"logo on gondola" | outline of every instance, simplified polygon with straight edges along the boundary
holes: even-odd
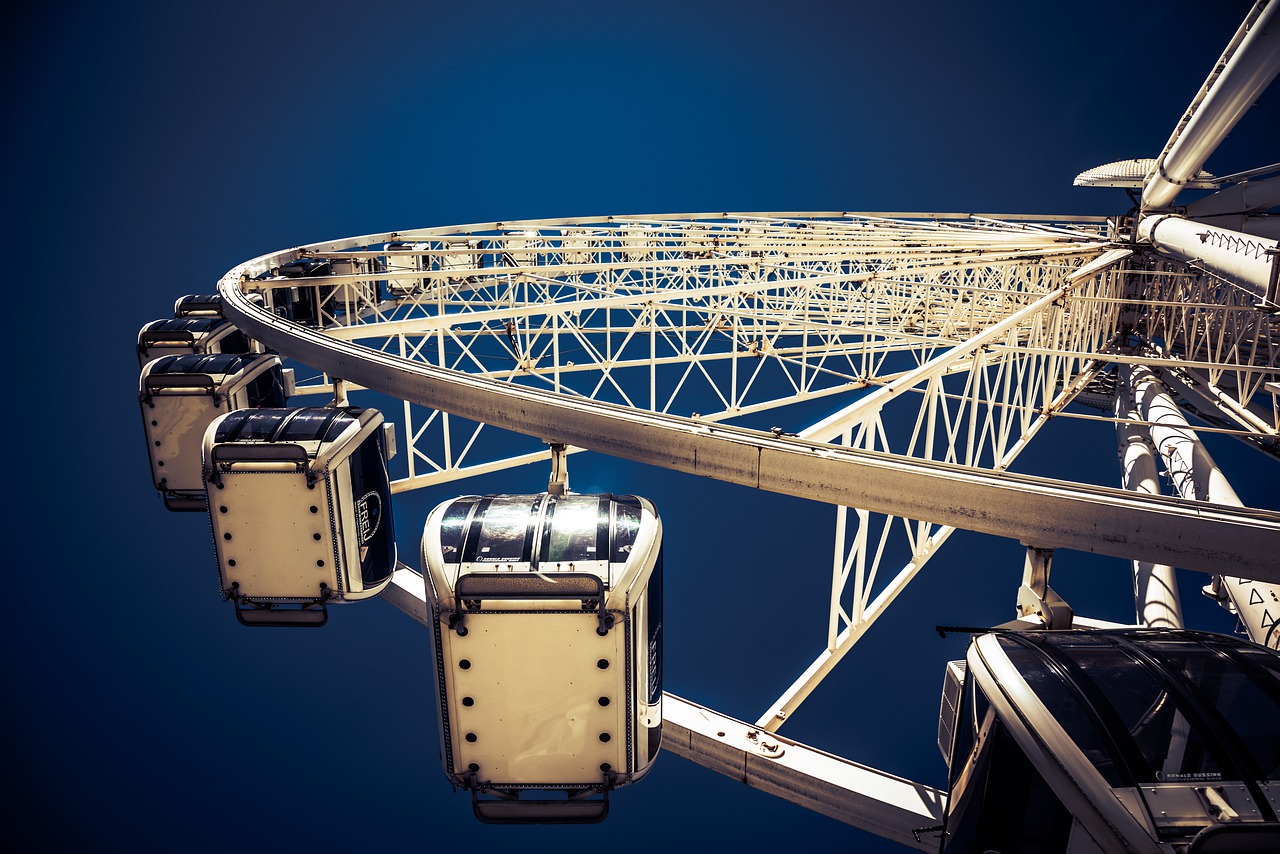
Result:
[[[355,507],[359,543],[364,544],[371,540],[379,528],[383,512],[381,495],[375,491],[370,491],[357,500]]]
[[[1221,773],[1215,772],[1179,773],[1167,772],[1159,771],[1155,775],[1158,782],[1190,782],[1217,781],[1222,779]]]

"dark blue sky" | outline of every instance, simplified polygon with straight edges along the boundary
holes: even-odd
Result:
[[[197,8],[168,3],[29,5],[10,19],[4,38],[6,231],[14,241],[7,282],[23,315],[11,342],[11,491],[20,507],[6,621],[8,773],[20,794],[6,802],[6,835],[33,850],[421,851],[464,844],[597,845],[637,852],[680,838],[747,851],[836,843],[867,852],[894,848],[667,755],[644,784],[618,792],[610,821],[597,828],[494,829],[473,822],[465,795],[451,795],[439,766],[427,634],[381,601],[340,609],[322,632],[245,631],[219,599],[207,519],[167,513],[150,487],[136,404],[135,332],[185,293],[210,291],[221,273],[248,257],[307,242],[393,229],[531,217],[721,210],[853,210],[1120,213],[1129,206],[1121,191],[1073,189],[1074,174],[1109,160],[1156,154],[1250,5],[1246,2],[906,3],[226,3]],[[585,455],[572,461],[573,486],[648,494],[667,518],[667,689],[753,720],[821,648],[824,617],[798,591],[825,588],[831,509]],[[962,639],[937,640],[935,623],[993,623],[1010,617],[1022,562],[1018,545],[961,533],[783,733],[935,786],[944,772],[933,742],[943,661],[962,655]],[[1060,422],[1047,431],[1022,468],[1112,482],[1118,476],[1110,428]],[[1060,554],[1054,584],[1080,611],[1127,620],[1127,570],[1111,562]],[[1275,87],[1207,166],[1220,174],[1277,161]],[[1273,507],[1277,465],[1230,443],[1215,448],[1247,503]],[[413,564],[421,519],[456,487],[417,495],[397,508],[403,558]],[[537,490],[546,472],[526,470],[467,486],[467,490]],[[1183,596],[1197,626],[1230,630],[1231,622],[1195,597],[1192,577]]]

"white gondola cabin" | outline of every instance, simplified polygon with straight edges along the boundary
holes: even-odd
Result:
[[[139,331],[137,345],[140,368],[162,356],[183,354],[248,353],[255,349],[254,342],[227,320],[218,316],[186,316],[153,321],[147,324]]]
[[[452,782],[471,791],[476,817],[492,823],[598,822],[607,815],[609,790],[644,777],[658,752],[661,734],[662,571],[660,519],[649,500],[630,495],[543,495],[467,496],[442,504],[429,515],[421,544],[428,603],[433,612],[443,765]],[[524,797],[538,792],[566,792],[566,798]]]
[[[940,729],[941,745],[949,756],[951,786],[944,827],[944,852],[1031,851],[1055,854],[1146,851],[1185,854],[1239,854],[1280,851],[1280,653],[1238,638],[1183,630],[1122,629],[1062,631],[1009,631],[980,634],[970,646],[966,660],[948,666]]]
[[[219,293],[211,294],[190,294],[182,296],[175,302],[174,311],[174,317],[188,317],[199,316],[222,317],[222,302]]]
[[[387,295],[392,298],[427,294],[446,283],[456,284],[466,279],[469,273],[482,264],[484,254],[481,249],[482,241],[477,238],[446,238],[435,242],[390,242],[385,245],[386,254],[383,258]],[[442,278],[423,275],[434,271],[446,271],[454,274]]]
[[[393,298],[421,293],[427,289],[427,281],[422,274],[431,268],[429,252],[430,243],[389,242],[385,246],[386,254],[383,259],[383,264],[387,277],[385,281],[387,292]]]
[[[378,276],[381,263],[373,264],[362,258],[310,258],[304,257],[281,265],[254,280],[254,288],[270,289],[270,296],[266,299],[274,313],[295,323],[320,328],[333,325],[340,318],[350,318],[376,305],[379,298]]]
[[[239,410],[214,420],[204,435],[202,461],[223,595],[234,602],[238,618],[246,625],[322,625],[327,618],[327,604],[371,598],[384,590],[397,564],[387,460],[392,452],[390,427],[377,410],[333,407]]]
[[[191,317],[224,317],[221,294],[215,293],[210,294],[189,294],[181,297],[174,303],[174,318]],[[246,295],[249,300],[263,307],[265,302],[261,294],[252,293]]]
[[[201,447],[206,429],[215,418],[238,409],[283,406],[293,390],[292,369],[282,369],[278,356],[262,354],[188,354],[164,356],[148,363],[141,372],[139,398],[153,481],[168,509],[178,511],[205,510],[206,494],[201,465]]]

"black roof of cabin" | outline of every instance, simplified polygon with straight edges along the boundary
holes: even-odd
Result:
[[[356,408],[306,407],[302,408],[268,408],[235,411],[225,416],[219,425],[215,435],[215,442],[258,441],[285,442],[312,441],[334,441],[348,426],[357,421],[363,410]]]
[[[167,333],[182,332],[192,335],[209,334],[220,330],[231,325],[229,321],[221,317],[188,317],[164,319],[153,321],[145,325],[140,332],[139,340],[158,338],[158,333]]]
[[[634,495],[596,494],[574,494],[559,496],[541,493],[474,496],[463,496],[450,503],[441,518],[440,543],[445,562],[513,562],[546,564],[598,560],[625,562],[637,537],[641,518],[641,501]]]
[[[245,354],[220,353],[218,354],[178,354],[161,357],[152,366],[150,371],[152,375],[163,374],[167,375],[190,374],[211,374],[232,375],[245,370],[264,354]]]

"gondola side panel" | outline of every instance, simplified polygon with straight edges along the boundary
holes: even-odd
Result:
[[[441,661],[448,721],[447,773],[462,784],[468,778],[493,787],[585,788],[599,785],[609,771],[624,777],[629,772],[626,679],[618,676],[629,672],[626,634],[622,620],[605,636],[598,635],[595,612],[535,612],[493,611],[468,614],[465,635],[443,629]]]
[[[325,479],[310,487],[305,472],[248,470],[222,473],[218,484],[209,488],[209,505],[223,591],[235,588],[241,596],[256,600],[294,601],[319,598],[326,589],[339,597],[343,591],[337,570],[340,564],[329,480]]]

